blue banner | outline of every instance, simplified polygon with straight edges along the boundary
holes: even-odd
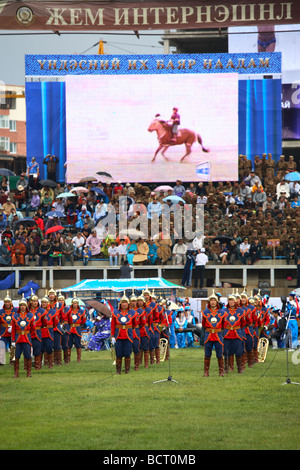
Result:
[[[242,54],[238,53],[202,54],[144,55],[25,55],[25,76],[55,76],[78,75],[109,75],[178,74],[189,74],[202,73],[206,74],[217,73],[238,73],[242,75],[265,74],[272,74],[281,73],[281,52],[272,53],[248,53]]]
[[[34,155],[39,166],[40,174],[40,179],[47,179],[47,165],[43,163],[44,158],[49,154],[54,155],[59,159],[56,171],[56,182],[63,182],[65,179],[65,170],[64,166],[66,159],[66,123],[65,100],[65,82],[27,82],[25,90],[26,96],[26,110],[27,120],[26,131],[27,153],[27,162],[29,163]]]

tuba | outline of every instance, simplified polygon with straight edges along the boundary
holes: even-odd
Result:
[[[259,363],[263,363],[265,361],[267,354],[269,343],[268,339],[266,338],[260,338],[258,344],[258,361]]]
[[[160,359],[161,362],[163,362],[165,361],[168,347],[168,340],[164,338],[161,338],[159,341]]]

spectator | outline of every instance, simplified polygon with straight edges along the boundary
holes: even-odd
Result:
[[[263,204],[267,199],[266,193],[265,192],[262,186],[258,188],[258,189],[253,195],[252,199],[254,203],[258,206],[262,206]]]
[[[220,261],[220,257],[221,249],[220,242],[219,240],[215,240],[210,249],[210,254],[211,252],[213,262],[215,263],[219,263]]]
[[[297,245],[293,236],[290,236],[289,241],[286,245],[286,264],[289,265],[292,260],[293,260],[296,265],[298,260],[297,253]]]
[[[73,236],[72,243],[73,243],[75,247],[74,256],[76,256],[78,258],[82,258],[82,254],[83,248],[85,244],[86,239],[83,236],[81,232],[77,232],[76,236],[74,238]]]
[[[57,266],[61,266],[62,264],[62,248],[59,240],[57,238],[51,245],[50,243],[49,260],[49,266],[54,266],[56,260],[57,263]]]
[[[108,249],[108,252],[110,264],[111,266],[115,265],[116,267],[118,264],[118,255],[119,257],[118,251],[118,247],[117,247],[115,242],[112,242]]]
[[[47,167],[47,178],[51,180],[56,181],[56,168],[59,160],[57,156],[48,154],[43,160],[43,165],[44,163]]]
[[[185,265],[186,259],[187,246],[183,241],[183,239],[179,239],[178,241],[179,242],[174,245],[172,253],[172,261],[173,265]]]
[[[51,211],[51,210],[53,199],[47,190],[41,198],[41,207],[44,213]]]
[[[182,184],[181,180],[177,180],[176,183],[175,187],[173,189],[173,194],[177,196],[182,197],[185,195],[185,188]]]
[[[255,263],[261,259],[262,253],[262,244],[260,243],[258,238],[255,238],[254,242],[252,243],[250,247],[250,251],[251,265],[255,264]]]
[[[20,178],[17,182],[16,185],[17,189],[20,186],[22,186],[24,190],[27,190],[28,188],[28,182],[26,178],[25,177],[25,173],[21,173]]]
[[[100,254],[101,246],[101,240],[97,235],[97,233],[95,229],[93,229],[91,235],[87,238],[86,242],[86,246],[87,246],[90,248],[91,252],[91,256],[97,256]]]
[[[89,261],[91,257],[91,251],[88,246],[84,246],[82,253],[83,262],[83,266],[87,266]]]
[[[228,264],[228,259],[230,252],[229,247],[228,249],[227,243],[222,243],[221,248],[220,255],[219,255],[222,264]]]
[[[248,237],[245,237],[239,248],[240,252],[240,259],[242,263],[242,264],[246,264],[248,259],[250,255],[250,245],[248,241]]]
[[[11,214],[12,210],[16,211],[16,206],[11,202],[11,198],[9,197],[8,197],[6,202],[3,205],[3,210],[4,214],[8,217]]]
[[[26,217],[28,217],[31,210],[35,212],[39,207],[41,202],[39,194],[37,190],[33,190],[32,193],[32,195],[29,201],[26,205]]]
[[[148,244],[149,248],[148,256],[148,262],[152,265],[154,265],[156,262],[158,258],[157,253],[157,247],[152,238],[151,237]]]
[[[37,244],[35,242],[32,236],[30,236],[26,245],[25,264],[27,266],[29,266],[29,262],[32,261],[34,261],[36,266],[39,266],[39,248]]]
[[[25,259],[26,249],[24,245],[19,238],[17,238],[15,243],[12,247],[11,249],[12,261],[12,265],[15,266],[21,265],[25,266]]]
[[[47,240],[49,239],[44,238],[41,243],[39,247],[39,266],[41,266],[43,265],[43,261],[45,260],[47,261],[47,265],[49,265],[49,258],[51,246],[49,241]]]
[[[121,238],[119,245],[117,246],[118,254],[118,263],[120,266],[122,262],[126,259],[127,251],[127,246],[124,238]]]
[[[237,244],[236,240],[231,240],[229,248],[229,256],[228,254],[229,260],[229,264],[236,264],[236,262],[239,258],[239,248]]]
[[[283,196],[287,198],[289,198],[290,194],[290,189],[289,184],[285,181],[283,180],[278,183],[276,187],[276,195],[277,201],[279,200],[281,196]]]
[[[2,239],[2,243],[0,246],[0,265],[3,266],[7,266],[11,264],[11,250],[9,249],[9,245],[7,239],[3,238],[5,239]]]
[[[71,264],[71,266],[74,266],[74,254],[75,248],[73,243],[72,242],[72,238],[69,236],[67,236],[61,246],[62,252],[62,263],[63,267],[65,265],[67,260],[69,260]]]

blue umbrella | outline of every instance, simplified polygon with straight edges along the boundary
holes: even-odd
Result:
[[[300,173],[296,171],[290,173],[286,175],[285,176],[285,180],[294,182],[296,181],[300,181]]]
[[[53,217],[65,217],[65,214],[63,212],[59,211],[51,211],[47,213],[46,216],[48,217],[52,216]]]
[[[168,196],[164,198],[163,197],[163,201],[168,202],[166,201],[171,201],[172,203],[176,203],[180,202],[180,201],[185,203],[184,199],[178,196],[174,195],[169,195],[171,196]]]
[[[103,197],[107,196],[105,192],[104,191],[97,187],[92,187],[90,190],[95,192],[100,195],[105,196]]]

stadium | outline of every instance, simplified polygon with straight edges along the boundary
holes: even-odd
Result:
[[[88,32],[98,35],[96,44],[80,54],[54,46],[46,50],[25,47],[23,83],[7,84],[4,71],[0,88],[0,359],[2,450],[101,450],[96,459],[106,465],[193,465],[200,462],[200,450],[298,450],[297,432],[299,417],[297,394],[300,383],[299,364],[300,250],[300,193],[298,69],[294,55],[299,39],[297,5],[286,3],[261,4],[253,0],[220,6],[213,0],[205,7],[194,0],[187,6],[171,0],[160,2],[54,2],[4,2],[0,7],[0,24],[4,37],[21,35],[50,34],[58,41],[70,34],[83,37]],[[113,33],[134,43],[151,36],[158,53],[113,50]]]

